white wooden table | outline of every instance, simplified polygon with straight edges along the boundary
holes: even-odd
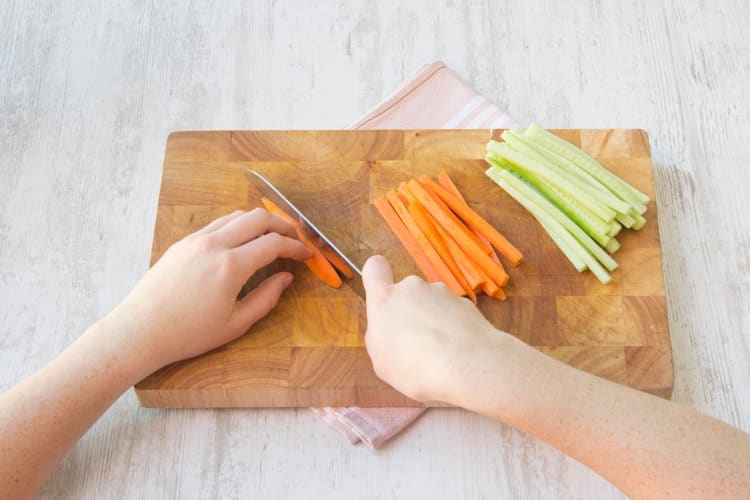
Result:
[[[0,389],[6,389],[44,364],[120,300],[147,268],[166,134],[175,129],[340,128],[355,120],[422,64],[441,58],[521,122],[535,120],[548,127],[641,127],[651,134],[676,376],[674,399],[750,431],[750,205],[747,188],[750,183],[750,53],[747,40],[750,6],[744,1],[526,2],[389,1],[293,2],[195,2],[163,11],[166,2],[65,1],[11,2],[0,5]],[[458,410],[434,410],[378,452],[350,445],[306,410],[229,410],[164,411],[140,409],[131,390],[88,433],[44,487],[43,498],[197,498],[230,497],[297,498],[618,498],[620,493],[593,472],[551,448],[504,425]]]

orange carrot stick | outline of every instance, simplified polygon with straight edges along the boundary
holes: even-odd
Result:
[[[482,286],[482,291],[487,295],[492,297],[496,297],[500,294],[504,295],[500,286],[496,283],[479,267],[480,274],[481,272],[485,280]]]
[[[417,242],[404,224],[387,199],[381,196],[374,200],[374,204],[390,228],[394,232],[423,274],[428,281],[433,282],[440,281],[440,276]]]
[[[341,279],[331,264],[325,257],[317,246],[305,236],[299,223],[293,218],[287,214],[274,203],[270,200],[266,198],[261,198],[261,202],[268,211],[293,224],[297,232],[299,240],[312,252],[313,256],[304,262],[317,278],[333,288],[337,288],[341,287],[342,283]]]
[[[326,259],[342,274],[348,279],[352,279],[354,272],[350,265],[337,253],[328,245],[326,243],[324,246],[320,246],[319,249]]]
[[[482,281],[482,290],[490,296],[494,296],[498,293],[502,293],[499,286],[494,282],[490,276],[485,273],[461,248],[458,244],[458,249],[462,252],[466,260],[460,258],[455,255],[453,256],[470,284],[472,280],[469,279],[465,270],[461,267],[462,261],[470,263],[481,275],[480,281]],[[399,188],[399,195],[408,203],[418,203],[404,182]],[[438,229],[445,232],[440,234],[444,240],[450,239],[455,241],[443,227],[436,221],[432,215],[428,212],[431,220]],[[443,204],[442,206],[448,211],[451,210]],[[499,261],[497,263],[502,270],[502,266]],[[437,198],[436,193],[433,197]],[[475,293],[478,290],[474,288]],[[470,269],[469,273],[473,272]]]
[[[436,250],[451,272],[471,300],[476,303],[476,296],[473,289],[469,284],[452,256],[448,250],[445,243],[435,227],[432,223],[428,214],[422,206],[417,202],[413,202],[409,204],[408,209],[412,215],[416,223]]]
[[[515,266],[519,264],[523,257],[522,253],[514,246],[501,234],[466,204],[461,202],[458,198],[443,187],[426,177],[425,182],[427,182],[444,202],[460,217],[469,224],[475,227],[490,240],[497,250]]]
[[[445,170],[441,170],[438,175],[437,182],[446,189],[458,197],[462,202],[468,206],[468,204],[453,181],[449,176]],[[499,257],[497,255],[496,251],[492,248],[491,243],[477,228],[471,225],[468,225],[469,228],[478,238],[482,242],[490,248],[490,252],[489,254],[493,261],[500,263]]]
[[[413,180],[408,183],[409,190],[412,194],[454,238],[469,256],[474,260],[476,264],[488,274],[498,285],[502,286],[507,283],[508,276],[502,266],[494,262],[474,240],[469,236],[470,232],[452,213],[448,213],[440,207],[424,189],[419,182]]]
[[[434,191],[431,186],[424,182],[420,178],[420,182],[425,190],[447,213],[453,214],[453,212]],[[489,255],[492,253],[492,248],[490,244],[482,241],[480,237],[473,232],[469,226],[466,227],[469,229],[469,234],[480,247]],[[457,221],[464,225],[464,222],[455,217]]]
[[[486,281],[485,275],[465,253],[450,234],[436,221],[432,217],[426,210],[425,212],[441,238],[444,242],[450,255],[455,261],[467,282],[475,293],[482,289]]]
[[[404,224],[417,242],[440,276],[440,280],[452,291],[458,295],[463,295],[464,291],[463,289],[450,270],[440,257],[435,249],[417,225],[412,216],[396,192],[392,190],[386,193],[386,198],[391,204],[393,208],[399,216]]]

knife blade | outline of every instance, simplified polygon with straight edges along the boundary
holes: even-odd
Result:
[[[257,171],[250,169],[243,169],[243,173],[250,183],[262,196],[267,198],[289,215],[297,220],[306,236],[320,247],[327,247],[341,257],[354,271],[354,276],[347,280],[343,275],[341,280],[363,299],[365,295],[361,269],[328,237],[272,183]]]

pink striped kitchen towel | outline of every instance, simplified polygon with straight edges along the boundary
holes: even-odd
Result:
[[[435,62],[424,66],[402,84],[393,94],[349,128],[355,129],[506,128],[516,124],[514,120],[494,104],[479,94],[462,79],[442,62]],[[376,448],[401,431],[426,410],[421,408],[366,408],[352,407],[336,408],[312,408],[316,414],[347,437],[352,443],[363,442],[372,448]]]

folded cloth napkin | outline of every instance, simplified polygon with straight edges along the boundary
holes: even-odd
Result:
[[[388,98],[349,128],[356,129],[506,128],[515,124],[514,120],[486,98],[482,97],[462,79],[442,62],[435,62],[424,66],[409,78]],[[311,409],[327,423],[345,435],[352,443],[363,442],[372,448],[376,448],[401,431],[426,410],[422,408],[368,408],[350,407],[338,408],[327,407]]]

